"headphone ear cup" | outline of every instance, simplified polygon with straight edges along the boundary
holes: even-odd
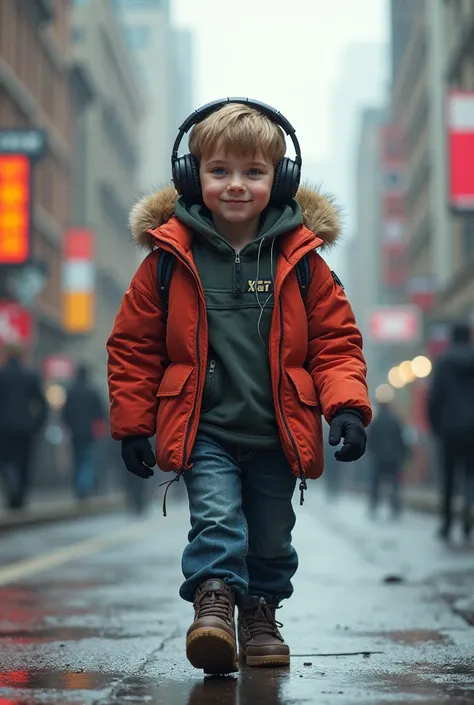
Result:
[[[300,182],[300,167],[295,161],[285,157],[278,164],[275,169],[274,179],[271,196],[271,204],[279,206],[289,204],[295,196]]]
[[[173,168],[173,180],[176,190],[183,198],[187,204],[193,204],[202,202],[202,194],[199,173],[199,165],[197,160],[191,153],[178,158],[174,163]]]
[[[184,178],[183,177],[183,160],[181,156],[173,162],[172,167],[172,178],[174,186],[179,195],[182,194]]]
[[[194,155],[190,154],[187,155],[188,163],[187,161],[189,172],[189,180],[192,185],[192,196],[190,193],[190,201],[193,203],[202,203],[202,191],[199,172],[199,165],[198,161]]]

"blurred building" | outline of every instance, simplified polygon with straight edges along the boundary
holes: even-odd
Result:
[[[139,189],[140,152],[139,147],[141,121],[145,111],[145,102],[133,63],[111,4],[109,0],[76,1],[72,24],[74,64],[91,78],[94,97],[87,110],[78,121],[77,137],[79,161],[76,183],[74,225],[91,229],[94,237],[95,261],[95,320],[91,333],[72,338],[70,348],[74,357],[89,360],[105,387],[106,352],[105,344],[122,297],[136,268],[128,225],[128,215]]]
[[[197,107],[194,102],[194,77],[192,69],[194,63],[194,38],[192,33],[186,29],[175,29],[173,32],[173,64],[174,68],[173,91],[173,140],[177,132],[177,128]]]
[[[140,163],[139,182],[141,190],[147,192],[171,179],[170,162],[171,148],[176,131],[175,118],[179,102],[186,99],[186,81],[177,84],[176,78],[190,70],[190,66],[183,63],[189,54],[189,49],[182,37],[177,37],[184,54],[179,58],[181,71],[176,72],[176,54],[175,45],[176,35],[170,24],[169,0],[112,0],[117,17],[122,27],[128,48],[136,63],[142,90],[146,98],[146,113],[144,114],[140,133]]]
[[[381,183],[382,179],[381,162],[381,132],[386,120],[386,111],[378,108],[366,108],[361,114],[356,166],[356,208],[355,213],[356,221],[355,230],[357,235],[351,239],[347,249],[350,266],[346,281],[347,293],[365,341],[365,353],[368,366],[369,389],[372,395],[380,380],[379,362],[380,350],[370,339],[370,318],[375,304],[382,303],[380,282],[381,218]]]
[[[443,71],[447,81],[446,89],[448,96],[452,90],[467,98],[459,117],[464,124],[460,129],[466,134],[474,135],[474,64],[474,0],[444,0],[443,26],[445,30],[444,39],[445,53],[443,59]],[[441,293],[436,311],[438,319],[447,319],[460,316],[474,319],[474,204],[460,206],[454,202],[450,203],[449,236],[452,242],[452,274],[448,283]],[[469,144],[460,145],[469,161],[465,166],[474,175],[474,137],[470,137]],[[453,112],[449,108],[448,115]],[[447,124],[448,132],[451,126]]]
[[[406,151],[407,257],[408,267],[407,298],[420,307],[424,315],[424,342],[429,348],[442,324],[458,316],[474,316],[474,208],[454,205],[451,198],[449,183],[452,155],[450,141],[451,91],[465,93],[474,90],[474,5],[472,0],[391,0],[392,65],[392,119],[403,129]],[[462,133],[474,132],[474,100],[469,112],[465,105],[461,110]]]
[[[356,199],[353,176],[356,168],[357,152],[357,124],[355,120],[347,119],[348,115],[354,115],[366,105],[380,106],[384,104],[385,100],[388,64],[386,47],[382,44],[356,43],[347,47],[342,59],[338,77],[336,81],[330,107],[330,123],[331,127],[329,159],[331,163],[331,170],[329,190],[334,192],[341,207],[343,237],[340,245],[333,254],[331,260],[341,279],[345,281],[351,266],[347,256],[345,243],[354,232],[356,221]]]
[[[392,121],[399,125],[404,135],[406,155],[405,183],[406,191],[406,227],[408,271],[407,276],[408,297],[427,311],[432,309],[435,301],[436,283],[433,254],[434,240],[431,224],[432,202],[430,187],[433,165],[430,149],[430,132],[429,128],[430,108],[429,35],[425,0],[412,0],[408,2],[392,0]]]
[[[64,339],[61,324],[61,248],[63,231],[71,221],[71,201],[74,166],[75,113],[71,88],[70,45],[69,23],[70,13],[70,0],[48,0],[24,2],[8,0],[0,3],[0,130],[35,129],[39,128],[45,131],[45,146],[37,162],[31,165],[32,176],[29,213],[24,236],[29,239],[28,261],[9,268],[0,263],[0,298],[11,297],[13,292],[7,289],[8,283],[14,282],[13,297],[31,299],[27,292],[26,267],[43,263],[47,265],[46,285],[32,303],[34,350],[37,363],[46,355],[61,348]],[[19,237],[20,227],[18,222],[10,232],[13,239]],[[76,93],[77,100],[81,100],[81,95]],[[8,217],[5,208],[2,216]]]

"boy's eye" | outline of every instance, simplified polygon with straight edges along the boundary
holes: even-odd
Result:
[[[224,167],[216,167],[212,169],[212,173],[218,176],[221,176],[225,174],[225,170]]]
[[[252,168],[248,172],[250,176],[258,176],[262,174],[262,172],[260,169],[256,168]]]

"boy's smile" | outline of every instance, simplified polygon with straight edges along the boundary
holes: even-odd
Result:
[[[274,178],[274,165],[260,153],[252,157],[243,157],[227,152],[222,148],[218,148],[213,154],[201,159],[200,166],[200,176],[204,203],[210,210],[217,221],[224,221],[229,224],[251,225],[252,221],[258,222],[261,213],[267,206],[269,202]]]

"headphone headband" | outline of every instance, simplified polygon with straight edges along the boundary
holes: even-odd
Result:
[[[301,151],[299,143],[295,133],[295,129],[286,117],[285,117],[277,110],[271,106],[256,100],[242,97],[228,97],[228,98],[216,100],[206,104],[194,111],[182,124],[179,128],[178,134],[173,146],[171,160],[173,165],[178,158],[178,150],[185,133],[187,133],[191,127],[200,122],[213,112],[228,104],[236,103],[246,105],[257,110],[265,115],[272,121],[283,129],[284,131],[291,139],[295,149],[296,156],[294,161],[300,167],[302,163]]]

